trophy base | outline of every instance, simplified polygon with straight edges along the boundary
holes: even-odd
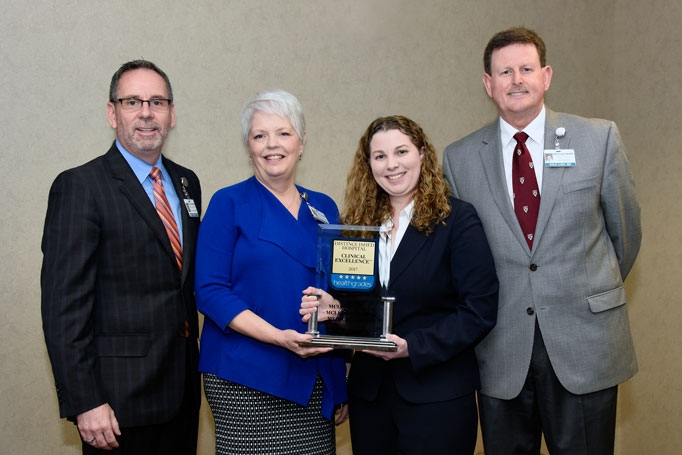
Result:
[[[393,342],[383,338],[358,337],[325,335],[317,335],[309,342],[300,343],[301,346],[310,347],[331,347],[337,349],[349,349],[368,350],[389,351],[393,352],[397,351],[397,345]]]

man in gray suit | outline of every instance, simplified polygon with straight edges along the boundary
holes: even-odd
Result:
[[[477,348],[482,385],[479,398],[485,455],[508,454],[539,454],[542,432],[551,454],[613,454],[618,384],[632,377],[638,369],[629,326],[623,282],[634,264],[641,242],[640,209],[635,197],[634,184],[618,129],[613,122],[553,112],[544,106],[544,94],[551,84],[552,68],[546,65],[545,44],[534,31],[519,26],[494,35],[484,51],[484,86],[499,110],[499,119],[445,148],[444,169],[455,196],[472,203],[479,213],[494,255],[500,283],[498,324]]]

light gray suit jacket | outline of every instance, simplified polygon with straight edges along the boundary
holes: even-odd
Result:
[[[629,325],[623,281],[633,265],[641,243],[640,209],[635,196],[634,183],[618,129],[613,122],[553,112],[546,109],[545,149],[554,149],[555,128],[564,127],[567,133],[560,140],[561,149],[575,149],[576,167],[544,168],[539,215],[532,252],[528,247],[517,220],[508,194],[502,158],[499,120],[446,147],[444,154],[444,170],[455,196],[473,204],[479,213],[494,256],[500,284],[498,320],[496,328],[476,347],[482,383],[481,393],[501,399],[511,399],[518,395],[525,381],[530,363],[535,322],[537,318],[551,363],[562,385],[572,393],[583,394],[607,388],[625,381],[637,372],[637,364]]]

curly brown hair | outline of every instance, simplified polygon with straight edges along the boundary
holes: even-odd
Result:
[[[444,223],[451,211],[449,200],[450,190],[444,178],[442,167],[438,160],[436,150],[420,126],[411,119],[398,115],[378,118],[371,123],[359,141],[347,179],[345,193],[344,208],[339,218],[343,224],[379,226],[393,215],[389,195],[376,183],[370,165],[370,143],[375,133],[393,130],[398,130],[409,137],[418,150],[423,152],[420,175],[414,197],[414,211],[411,223],[419,232],[432,233],[435,224]]]

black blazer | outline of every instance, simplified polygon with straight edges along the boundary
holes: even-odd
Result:
[[[42,245],[44,256],[41,277],[43,330],[56,384],[61,416],[70,418],[107,402],[111,405],[121,426],[138,426],[164,422],[176,415],[182,402],[186,379],[196,381],[195,400],[200,400],[198,376],[186,378],[186,361],[195,372],[198,356],[198,329],[196,305],[193,293],[194,257],[199,218],[190,218],[183,205],[182,216],[184,249],[182,274],[177,268],[167,234],[153,204],[116,146],[112,145],[107,153],[81,166],[61,173],[55,180],[50,191]],[[163,157],[163,161],[181,201],[183,197],[181,178],[188,180],[187,191],[200,211],[201,207],[200,183],[195,173]],[[190,337],[185,339],[185,321],[189,321]]]
[[[386,375],[393,377],[398,394],[412,403],[424,403],[449,400],[476,390],[480,383],[474,347],[495,325],[497,311],[498,283],[493,260],[484,231],[475,209],[470,204],[451,198],[452,212],[444,225],[438,224],[428,236],[409,226],[391,262],[390,278],[387,295],[395,297],[392,332],[408,341],[409,357],[388,362],[363,353],[356,353],[353,359],[349,379],[349,395],[367,400],[374,400]]]

